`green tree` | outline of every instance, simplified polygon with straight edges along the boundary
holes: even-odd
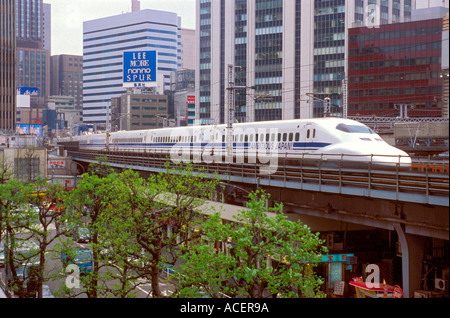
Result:
[[[77,232],[81,229],[85,229],[89,232],[90,240],[89,244],[93,258],[93,266],[92,271],[83,277],[84,289],[73,294],[70,290],[71,297],[84,293],[90,298],[97,298],[99,295],[99,282],[100,268],[102,268],[100,251],[101,253],[104,243],[101,233],[107,231],[101,227],[104,223],[102,219],[111,203],[111,197],[120,196],[117,192],[116,181],[116,174],[104,162],[99,165],[93,166],[93,169],[83,175],[75,190],[74,188],[66,198],[64,204],[66,207],[64,217],[67,221],[68,234],[73,234]],[[66,240],[59,248],[59,253],[73,253],[73,249],[77,247]]]
[[[183,257],[184,262],[181,270],[175,275],[179,282],[177,296],[193,296],[193,291],[199,296],[205,293],[212,297],[220,297],[225,294],[233,296],[241,296],[253,298],[262,298],[265,291],[276,297],[318,297],[322,296],[319,289],[324,280],[314,274],[313,269],[321,259],[321,255],[327,251],[319,237],[319,233],[313,234],[308,227],[300,222],[293,222],[281,213],[282,205],[277,205],[267,213],[265,206],[268,195],[262,191],[257,191],[249,195],[248,210],[243,210],[235,217],[236,222],[232,224],[222,224],[219,215],[215,215],[203,226],[204,236],[203,243],[198,245]],[[225,251],[216,247],[218,242],[229,246]]]
[[[29,184],[30,188],[26,193],[27,208],[23,210],[29,222],[23,223],[21,228],[28,234],[26,238],[32,240],[38,244],[38,254],[39,264],[35,271],[38,298],[43,298],[43,291],[42,287],[45,281],[53,277],[45,268],[50,249],[50,245],[54,242],[66,232],[62,231],[53,232],[52,224],[60,224],[65,222],[64,205],[64,199],[67,194],[62,186],[57,184],[49,184],[46,179],[38,178],[36,182]],[[36,210],[32,207],[38,208]]]
[[[127,171],[117,176],[117,183],[121,188],[121,196],[112,201],[109,218],[105,219],[106,223],[117,230],[104,234],[109,236],[108,241],[113,243],[112,247],[116,251],[122,246],[126,246],[125,253],[113,253],[115,259],[120,261],[122,271],[126,269],[128,273],[135,273],[142,278],[149,277],[152,289],[152,297],[163,297],[160,287],[160,274],[163,267],[176,264],[181,252],[190,247],[199,234],[194,230],[200,227],[203,218],[195,209],[201,205],[211,196],[219,181],[206,179],[203,174],[196,174],[190,164],[181,164],[171,167],[167,164],[166,169],[159,174],[150,176],[145,182],[132,171]]]

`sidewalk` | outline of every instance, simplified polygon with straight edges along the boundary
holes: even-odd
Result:
[[[0,299],[3,298],[8,298],[4,292],[3,291],[1,287],[0,290]]]

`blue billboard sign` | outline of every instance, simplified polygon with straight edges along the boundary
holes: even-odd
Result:
[[[17,87],[17,94],[20,95],[25,95],[38,96],[39,94],[39,89],[35,87]]]
[[[135,51],[131,52],[123,52],[123,87],[156,87],[157,85],[156,79],[157,73],[157,51]]]

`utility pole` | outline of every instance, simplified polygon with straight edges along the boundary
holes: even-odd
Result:
[[[234,89],[235,91],[234,82],[234,67],[231,63],[228,66],[228,85],[227,90],[228,114],[227,131],[226,129],[227,134],[226,139],[226,157],[228,162],[233,162],[233,123],[235,116],[235,98]]]
[[[327,96],[324,100],[324,117],[330,117],[330,105],[331,99],[328,97]]]
[[[233,124],[235,120],[235,89],[246,89],[251,87],[243,86],[235,86],[234,73],[234,65],[229,63],[228,68],[228,85],[227,90],[228,116],[226,134],[226,160],[229,162],[233,162]]]
[[[404,118],[408,118],[407,109],[408,106],[411,106],[408,104],[394,104],[395,107],[399,107],[400,112],[400,116],[398,118],[402,119]]]
[[[343,118],[347,118],[348,116],[348,112],[347,95],[347,81],[348,80],[344,79],[342,81],[342,90],[343,96],[342,100],[343,110]]]
[[[315,97],[313,93],[308,93],[304,94],[311,98],[318,101],[322,101],[324,104],[324,117],[331,117],[331,99],[328,97],[324,98],[326,99],[321,99],[317,97]]]

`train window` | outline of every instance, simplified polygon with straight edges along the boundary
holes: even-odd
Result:
[[[282,141],[281,140],[281,133],[278,133],[278,142]]]
[[[249,136],[247,135],[245,135],[245,137],[244,141],[247,142],[248,142]]]
[[[253,142],[253,134],[251,134],[250,137],[250,142]]]
[[[373,134],[374,132],[373,130],[366,126],[354,125],[349,125],[341,123],[336,126],[336,129],[344,132],[351,133],[368,133]]]
[[[293,133],[289,133],[289,141],[293,141]]]
[[[287,133],[283,133],[283,141],[287,141]]]
[[[316,129],[313,129],[313,138],[315,138],[316,133]]]
[[[240,142],[243,142],[243,135],[240,135]]]
[[[270,139],[270,135],[268,134],[266,134],[266,141],[267,143]]]
[[[295,141],[298,141],[296,142],[300,141],[300,133],[297,132],[295,135]]]
[[[271,140],[272,142],[275,141],[275,135],[276,137],[275,133],[272,133],[271,136]]]
[[[310,131],[308,128],[307,133],[307,139],[310,138]]]

